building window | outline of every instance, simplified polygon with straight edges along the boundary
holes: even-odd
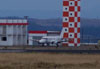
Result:
[[[7,41],[7,37],[2,37],[1,40],[3,41]]]
[[[65,31],[68,31],[66,28]]]
[[[67,10],[67,8],[64,9]]]
[[[72,13],[69,14],[72,16]]]
[[[72,34],[70,34],[70,37],[72,37]]]
[[[72,24],[69,25],[72,26]]]
[[[67,21],[67,18],[64,19]]]
[[[72,3],[71,1],[70,5],[74,4]]]

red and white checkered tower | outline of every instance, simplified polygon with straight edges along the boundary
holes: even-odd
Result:
[[[65,32],[63,34],[63,38],[68,38],[68,42],[63,43],[64,46],[80,46],[80,0],[63,0],[63,30],[61,31]]]

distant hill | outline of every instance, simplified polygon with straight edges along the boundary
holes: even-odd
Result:
[[[60,19],[33,19],[32,18],[28,19],[29,21],[29,30],[52,30],[50,31],[55,30],[61,30],[62,28],[62,20]]]
[[[93,37],[97,38],[95,37],[100,38],[100,20],[98,19],[81,19],[81,35],[83,30],[83,34],[85,35],[89,35],[89,37]]]
[[[29,30],[55,30],[60,31],[62,28],[62,19],[58,18],[59,19],[38,19],[31,18],[27,19],[29,20],[29,28],[28,26]],[[88,35],[92,37],[94,36],[95,37],[100,37],[100,20],[98,19],[88,19],[82,18],[81,21],[81,35],[83,32],[83,35]]]

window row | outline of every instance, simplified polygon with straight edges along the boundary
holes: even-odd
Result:
[[[80,33],[75,34],[73,33],[64,33],[63,37],[66,38],[80,38]]]
[[[74,28],[75,27],[80,28],[80,22],[76,23],[71,22],[67,23],[69,22],[65,23],[63,23],[63,27],[67,27]]]
[[[80,17],[80,12],[63,12],[63,17]]]
[[[68,33],[80,33],[80,28],[63,28],[63,32]]]
[[[69,11],[80,11],[80,6],[72,6],[74,7],[67,6],[63,6],[63,11],[66,11],[64,12]]]
[[[63,1],[63,6],[80,6],[80,1]]]
[[[80,22],[80,17],[63,17],[63,22]]]

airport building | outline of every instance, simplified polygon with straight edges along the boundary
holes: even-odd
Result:
[[[31,31],[27,32],[28,28],[27,27],[28,23],[27,19],[0,19],[0,46],[14,46],[23,45],[27,45],[28,42],[28,45],[38,45],[38,42],[34,40],[39,40],[44,36],[59,36],[60,34],[60,32],[58,31]],[[80,0],[63,0],[63,24],[62,28],[61,35],[63,39],[67,39],[69,40],[62,43],[64,47],[65,46],[80,46]]]
[[[63,45],[66,46],[80,46],[80,0],[63,0],[63,27],[62,31],[64,31],[63,38],[68,38],[69,42],[64,42]]]
[[[27,29],[28,21],[25,19],[0,19],[0,46],[14,46],[23,45],[27,45]]]
[[[30,41],[28,41],[29,45],[32,45],[34,46],[37,45],[35,46],[39,45],[38,41],[35,40],[40,40],[42,37],[47,36],[56,36],[60,35],[60,32],[58,31],[29,31],[28,35],[29,34],[28,40]]]

